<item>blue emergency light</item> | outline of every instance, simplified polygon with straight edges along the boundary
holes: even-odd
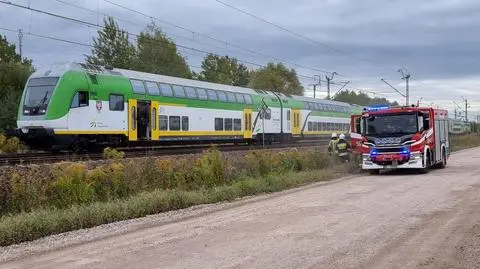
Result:
[[[374,111],[385,110],[391,108],[387,105],[372,105],[374,106],[369,106],[364,108],[365,111]]]

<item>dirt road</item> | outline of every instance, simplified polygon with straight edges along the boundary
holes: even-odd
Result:
[[[240,202],[209,213],[198,214],[193,211],[190,217],[173,222],[139,225],[125,233],[112,235],[84,243],[73,240],[66,242],[67,246],[55,250],[55,241],[44,246],[49,251],[19,256],[0,265],[0,268],[480,268],[480,148],[452,155],[446,169],[432,171],[427,175],[394,174],[343,179],[332,183],[305,188],[247,202]],[[11,253],[22,253],[22,246]],[[87,230],[82,237],[89,238]]]

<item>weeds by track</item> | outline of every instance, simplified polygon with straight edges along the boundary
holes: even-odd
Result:
[[[104,159],[103,153],[92,153],[76,154],[69,152],[59,152],[57,153],[41,152],[35,153],[2,154],[0,154],[0,166],[13,165],[39,164],[42,163],[52,163],[66,161],[80,161],[99,160]],[[160,146],[150,147],[128,148],[118,148],[126,153],[126,158],[131,158],[151,156],[174,155],[191,154],[200,153],[212,146],[210,145],[190,145],[186,146],[182,145],[174,146]],[[223,144],[217,145],[218,149],[225,152],[238,151],[243,151],[264,149],[303,147],[324,146],[328,144],[329,140],[309,140],[307,141],[299,141],[290,143],[265,145],[265,148],[261,145],[246,145],[241,144],[237,145],[229,144]]]

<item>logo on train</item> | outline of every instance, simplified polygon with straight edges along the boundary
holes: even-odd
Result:
[[[96,102],[96,107],[97,111],[101,111],[102,109],[102,101],[98,100]]]

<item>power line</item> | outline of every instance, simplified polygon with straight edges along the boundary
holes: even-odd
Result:
[[[62,19],[71,21],[76,23],[98,28],[105,29],[106,27],[93,23],[74,18],[61,15],[33,8],[17,4],[2,0],[0,0],[0,3],[16,7],[47,15]],[[208,51],[187,46],[184,45],[176,44],[177,47],[193,51],[209,54],[215,55],[221,57],[221,55]],[[248,61],[237,59],[238,61],[243,63],[248,64],[259,67],[266,67],[260,64]],[[167,41],[161,40],[156,40],[155,45],[160,45],[157,43],[165,43],[166,47],[171,44]],[[128,34],[136,37],[140,37],[140,35],[126,31],[123,31]],[[311,79],[314,77],[298,74],[296,75],[298,76],[307,78]],[[148,41],[153,42],[153,40],[148,39]],[[84,45],[86,44],[81,44]]]
[[[366,59],[361,58],[352,54],[346,52],[342,50],[329,45],[318,41],[293,31],[277,24],[269,21],[251,13],[242,9],[236,7],[228,3],[218,0],[214,0],[217,2],[227,7],[237,11],[241,13],[256,19],[272,26],[276,28],[291,34],[297,37],[308,41],[318,45],[329,49],[361,61],[367,62],[373,65],[375,65],[389,70],[389,68],[385,66],[379,64]]]
[[[258,55],[263,57],[286,63],[294,66],[306,69],[317,72],[325,73],[330,74],[331,72],[313,67],[306,66],[298,63],[293,62],[274,56],[234,44],[224,40],[221,40],[212,36],[197,32],[191,29],[178,25],[157,17],[149,15],[140,11],[117,3],[110,0],[102,0],[104,1],[118,7],[154,20],[164,23],[176,28],[192,33],[193,35],[197,35],[231,47],[237,48],[248,52],[252,54]]]

